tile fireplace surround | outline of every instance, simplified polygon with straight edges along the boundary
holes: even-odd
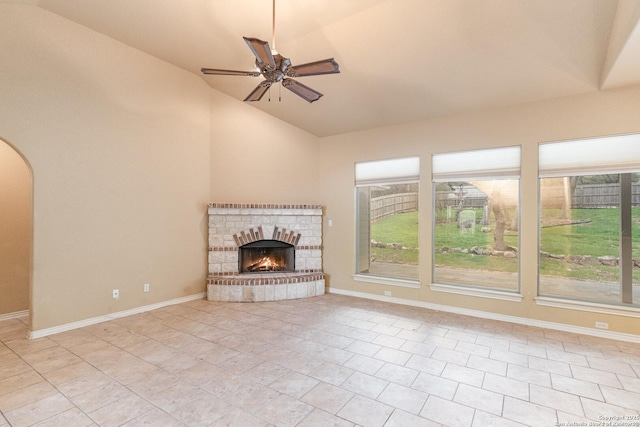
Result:
[[[322,270],[322,205],[237,204],[209,203],[208,208],[209,245],[208,262],[207,297],[210,301],[255,302],[304,298],[325,294],[325,276]],[[239,247],[259,240],[274,240],[295,245],[295,266],[293,272],[239,273]]]

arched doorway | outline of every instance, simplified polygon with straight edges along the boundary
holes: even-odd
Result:
[[[30,302],[30,285],[32,272],[33,216],[32,176],[30,167],[22,156],[6,142],[0,139],[0,237],[0,293],[0,320],[24,316],[28,313]]]

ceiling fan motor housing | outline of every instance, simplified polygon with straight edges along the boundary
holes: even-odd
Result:
[[[267,81],[272,84],[279,82],[287,75],[287,68],[291,67],[291,62],[289,58],[286,58],[279,54],[273,56],[275,67],[273,67],[268,63],[262,63],[257,60],[255,64],[262,74]]]

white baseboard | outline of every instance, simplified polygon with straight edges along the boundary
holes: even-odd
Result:
[[[13,313],[0,314],[0,321],[1,321],[26,317],[29,315],[29,310],[22,310],[24,311],[12,312]]]
[[[29,332],[28,339],[35,339],[63,332],[108,321],[119,318],[141,313],[173,305],[204,298],[206,295],[204,292],[188,296],[139,307],[132,309],[87,319],[58,326]]]
[[[454,313],[474,317],[500,321],[561,331],[616,340],[636,343],[640,343],[640,335],[637,335],[583,327],[559,323],[500,314],[495,313],[450,306],[386,296],[327,287],[327,292],[337,294],[381,301],[405,305],[425,308],[433,310]]]

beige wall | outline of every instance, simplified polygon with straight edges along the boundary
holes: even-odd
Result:
[[[14,149],[0,139],[0,296],[0,315],[28,310],[29,306],[29,282],[31,270],[31,248],[32,206],[31,173],[26,163]]]
[[[640,334],[640,325],[637,319],[538,306],[534,300],[537,287],[537,157],[538,142],[626,133],[640,132],[640,87],[603,92],[599,92],[495,110],[444,117],[407,124],[326,138],[321,141],[322,149],[319,161],[323,178],[321,184],[321,202],[327,206],[326,219],[332,219],[334,227],[325,227],[325,270],[330,276],[328,283],[333,288],[382,296],[386,289],[395,297],[446,305],[461,308],[593,328],[596,320],[608,322],[612,331],[635,334]],[[521,289],[525,299],[519,303],[443,293],[430,290],[432,262],[431,257],[432,222],[431,155],[434,153],[512,145],[522,145],[521,212]],[[421,160],[420,240],[420,290],[353,281],[352,276],[354,269],[354,162],[406,156],[419,155]]]
[[[206,263],[206,207],[209,197],[210,112],[209,97],[210,88],[198,77],[40,9],[28,6],[0,5],[0,100],[0,137],[13,145],[25,156],[32,168],[34,189],[34,236],[33,247],[32,330],[36,331],[205,291]],[[111,290],[120,288],[120,299],[112,299]],[[143,293],[143,283],[151,283],[151,292]]]
[[[211,117],[212,128],[211,133],[212,148],[211,155],[211,202],[226,203],[263,203],[318,204],[318,155],[319,151],[318,138],[248,105],[219,92],[213,90],[211,101],[212,108]],[[305,102],[297,99],[292,99],[287,102]]]

